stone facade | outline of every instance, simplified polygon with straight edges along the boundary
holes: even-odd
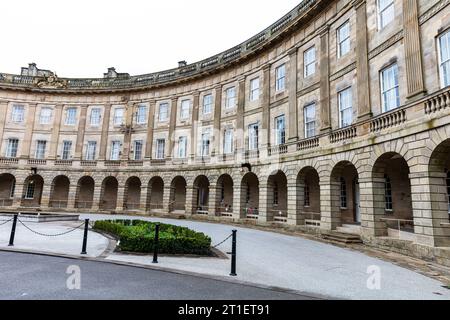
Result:
[[[378,240],[396,231],[418,245],[433,247],[450,247],[449,200],[448,191],[450,160],[450,91],[442,76],[440,38],[450,31],[450,0],[393,0],[390,9],[395,19],[381,28],[382,16],[376,0],[306,0],[271,27],[242,45],[204,61],[155,74],[133,77],[110,70],[104,79],[61,79],[51,73],[34,73],[39,76],[0,74],[0,204],[3,209],[25,209],[120,212],[224,217],[236,221],[250,221],[260,224],[272,223],[289,226],[306,226],[323,230],[340,230],[348,224],[356,225],[363,238]],[[382,71],[394,65],[396,69],[396,90],[399,104],[394,108],[386,108]],[[306,106],[312,106],[314,120],[307,122]],[[348,34],[340,32],[348,25]]]

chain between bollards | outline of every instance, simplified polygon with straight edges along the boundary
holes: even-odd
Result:
[[[152,263],[156,264],[158,263],[158,259],[159,241],[159,232],[160,226],[161,225],[157,224],[155,226],[155,230],[154,247],[154,252],[153,261]]]
[[[15,216],[14,214],[12,229],[11,228],[11,233],[10,237],[9,246],[14,246],[15,233],[17,224],[18,217],[17,213]]]
[[[89,219],[85,219],[84,237],[83,238],[82,252],[81,253],[82,255],[86,255],[87,253],[87,241],[88,235]]]
[[[237,276],[236,269],[236,253],[237,235],[237,230],[233,230],[232,233],[232,244],[231,263],[231,271],[230,276]]]

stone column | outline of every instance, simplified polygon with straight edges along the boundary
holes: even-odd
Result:
[[[125,187],[123,184],[122,186],[119,180],[119,182],[117,194],[117,200],[116,211],[118,211],[119,212],[124,211],[125,193]]]
[[[220,86],[215,87],[215,97],[214,118],[214,129],[213,133],[214,137],[213,148],[212,156],[217,155],[220,153],[221,134],[221,115],[222,93],[222,86],[218,85]]]
[[[233,187],[233,218],[236,219],[241,219],[245,218],[245,214],[244,214],[242,205],[241,200],[241,185],[239,180],[239,183],[234,182],[236,183]]]
[[[91,210],[96,211],[100,210],[102,198],[101,200],[102,186],[102,184],[101,183],[99,184],[95,184],[94,189],[93,202]]]
[[[297,86],[298,64],[298,48],[294,48],[289,52],[290,58],[289,85],[289,105],[288,122],[289,126],[288,131],[288,142],[294,142],[298,140],[298,118],[297,95]]]
[[[384,178],[378,177],[374,178],[368,177],[359,177],[360,197],[361,223],[362,231],[362,235],[370,237],[387,235],[386,223],[381,220],[385,216],[384,199],[385,196],[384,191]]]
[[[77,192],[78,187],[76,182],[71,181],[70,185],[69,186],[69,191],[68,198],[67,209],[71,209],[72,211],[75,207],[75,204]]]
[[[6,121],[6,117],[8,108],[8,104],[6,101],[2,101],[1,103],[0,101],[0,110],[2,110],[2,112],[0,112],[0,149],[1,151],[3,141],[4,129]],[[2,157],[4,155],[3,153]]]
[[[216,199],[218,192],[220,192],[217,187],[217,182],[214,182],[210,183],[209,191],[208,208],[209,206],[208,212],[210,216],[215,216],[216,210]]]
[[[81,106],[81,110],[79,122],[77,138],[75,152],[75,157],[73,157],[77,160],[81,160],[82,159],[82,155],[84,139],[86,125],[87,111],[88,106],[86,104],[85,106]]]
[[[55,112],[52,131],[51,139],[49,145],[50,143],[49,160],[53,160],[57,159],[58,151],[59,139],[60,129],[62,117],[62,112],[63,106],[58,104],[55,108]]]
[[[25,132],[24,139],[23,141],[21,151],[22,149],[22,158],[26,159],[30,158],[31,146],[34,128],[35,121],[35,117],[37,105],[35,104],[30,104],[29,107],[28,114],[25,121]]]
[[[25,186],[24,181],[26,177],[24,176],[16,176],[16,181],[14,197],[13,199],[12,208],[17,209],[21,207],[22,198],[24,194],[24,190]]]
[[[239,79],[238,101],[237,108],[236,128],[235,137],[236,145],[235,147],[237,155],[237,160],[239,163],[242,159],[242,155],[245,150],[245,144],[244,140],[245,134],[244,124],[245,106],[245,79]]]
[[[300,203],[299,198],[303,198],[303,194],[300,194],[300,189],[297,185],[296,179],[292,181],[288,180],[287,189],[288,195],[287,193],[288,219],[288,225],[304,225],[304,218],[301,213],[300,209],[297,204]]]
[[[450,247],[450,230],[448,226],[442,225],[442,223],[449,223],[448,205],[446,185],[446,173],[429,172],[418,173],[410,174],[412,203],[414,220],[414,226],[416,237],[416,242],[427,246],[438,247]]]
[[[155,101],[151,101],[149,107],[148,123],[147,132],[146,144],[145,157],[147,159],[151,159],[152,157],[153,139],[154,121],[155,115],[156,103]]]
[[[268,211],[268,204],[267,206],[269,188],[267,184],[263,183],[260,182],[259,187],[259,203],[258,212],[259,210],[258,222],[264,223],[269,221],[270,219],[270,215]]]
[[[172,189],[170,184],[166,184],[165,182],[164,186],[163,197],[163,211],[169,213],[170,213],[171,207],[170,209],[171,204],[172,206],[174,205],[170,202],[173,202],[173,199],[171,199],[171,195]]]
[[[193,186],[189,186],[189,184],[186,188],[186,202],[185,206],[186,210],[186,215],[192,215],[193,213],[193,209],[195,205],[194,202],[194,190]]]
[[[148,189],[148,185],[146,185],[142,184],[141,187],[140,200],[139,211],[146,213],[147,201]]]
[[[125,124],[125,128],[126,128],[124,133],[123,148],[121,159],[124,161],[128,161],[130,158],[131,140],[132,136],[133,120],[134,117],[135,105],[132,103],[130,101],[126,107]]]
[[[356,64],[357,70],[358,104],[358,119],[365,120],[370,118],[372,114],[370,100],[370,76],[369,72],[368,49],[367,22],[366,0],[357,0],[354,4],[356,12],[356,25],[358,26],[356,29]]]
[[[336,211],[333,205],[333,201],[332,199],[337,195],[335,194],[336,188],[333,188],[332,182],[328,179],[327,181],[321,177],[320,182],[320,200],[321,222],[321,229],[328,230],[334,230],[338,226],[340,219],[339,211],[340,210]]]
[[[422,97],[426,92],[424,84],[422,54],[420,34],[417,0],[403,0],[403,18],[404,40],[407,84],[408,92],[408,99],[411,99],[415,97]]]
[[[174,143],[175,145],[174,140],[176,125],[177,116],[178,98],[177,97],[173,98],[172,98],[171,102],[170,123],[169,128],[168,147],[166,152],[167,156],[167,158],[172,159],[173,155]]]
[[[190,148],[190,157],[191,159],[195,159],[197,143],[197,133],[199,112],[200,104],[199,98],[199,93],[195,91],[194,96],[193,103],[193,107],[191,123],[191,127]]]
[[[328,25],[323,28],[320,34],[320,94],[321,98],[320,103],[320,129],[323,133],[331,130],[331,123],[330,100],[330,84],[329,80],[330,76],[329,57],[329,27]]]
[[[104,111],[104,117],[102,125],[102,129],[100,145],[99,154],[99,160],[102,161],[106,160],[106,156],[107,146],[109,127],[110,121],[110,116],[112,105],[106,105]]]
[[[42,192],[41,199],[40,208],[49,208],[50,204],[50,200],[52,188],[52,182],[48,183],[44,183],[43,187],[42,188]]]
[[[260,156],[264,159],[267,154],[267,150],[270,146],[270,136],[271,132],[270,127],[270,76],[271,66],[267,65],[263,67],[263,89],[261,106],[262,108],[262,125],[260,146],[265,154]]]

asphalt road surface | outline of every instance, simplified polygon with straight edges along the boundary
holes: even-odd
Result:
[[[0,300],[24,300],[74,300],[81,299],[116,300],[141,299],[150,300],[295,300],[309,300],[313,298],[291,293],[266,289],[192,276],[105,263],[17,253],[0,252]]]

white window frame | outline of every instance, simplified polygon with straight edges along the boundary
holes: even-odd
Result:
[[[390,0],[390,3],[383,8],[381,8],[380,0],[377,0],[377,7],[378,15],[377,13],[378,19],[378,29],[381,30],[383,29],[395,20],[395,9],[394,0]],[[383,14],[387,12],[389,10],[393,10],[392,15],[392,19],[386,23],[383,19]]]
[[[15,138],[9,138],[6,150],[6,152],[5,156],[8,158],[16,158],[17,156],[19,141],[19,139]]]
[[[286,143],[286,120],[285,115],[281,115],[275,118],[275,128],[276,138],[275,136],[276,142],[275,140],[276,145],[282,145]],[[282,125],[280,128],[279,125]]]
[[[27,185],[27,188],[25,194],[25,199],[30,200],[34,199],[35,191],[35,187],[36,183],[33,181],[29,181]]]
[[[37,140],[36,143],[35,159],[45,159],[46,152],[47,142],[46,140]]]
[[[68,126],[74,126],[76,125],[77,115],[77,108],[75,107],[71,107],[66,109],[65,125]]]
[[[51,107],[42,107],[40,111],[39,121],[41,125],[47,125],[51,123],[52,116],[53,110]],[[49,114],[44,114],[47,112]]]
[[[286,88],[286,64],[281,64],[283,65],[278,66],[275,71],[276,75],[276,92],[280,92],[285,90]]]
[[[340,26],[337,30],[337,38],[338,44],[337,42],[338,52],[338,58],[340,58],[350,53],[351,49],[351,34],[350,23],[351,22],[347,21],[345,23]],[[341,37],[342,36],[341,31],[345,28],[346,28],[348,29],[348,33],[342,40]],[[346,50],[347,51],[343,52],[343,47],[345,45]]]
[[[181,101],[180,114],[180,120],[188,120],[189,118],[190,111],[191,101],[187,99]]]
[[[441,87],[444,88],[448,86],[450,86],[450,29],[449,29],[439,36],[437,40],[439,49],[438,51],[439,59],[439,65],[440,77]],[[446,48],[448,57],[447,60],[443,61],[443,54],[442,56],[443,51],[442,40],[446,37],[447,39]],[[448,71],[448,75],[447,84],[446,81],[446,75],[445,71],[446,67]]]
[[[124,124],[125,112],[125,108],[121,107],[119,107],[114,109],[113,121],[113,125],[116,126],[120,126]],[[119,112],[121,112],[121,116],[118,115]]]
[[[15,123],[23,123],[25,119],[25,107],[22,105],[13,105],[11,116],[11,121]]]
[[[139,161],[143,159],[143,140],[134,140],[133,145],[133,157],[135,161]]]
[[[248,149],[249,151],[256,150],[259,148],[259,123],[253,123],[248,126]]]
[[[64,160],[69,160],[71,159],[72,141],[68,140],[64,140],[62,146],[62,152],[61,159]]]
[[[146,105],[140,105],[137,107],[136,116],[136,123],[139,125],[145,125],[147,122],[147,111],[148,109]]]
[[[206,130],[202,133],[201,138],[201,154],[199,154],[203,157],[206,157],[210,155],[211,134],[210,130]]]
[[[250,101],[255,101],[259,100],[260,96],[260,78],[258,77],[251,80],[250,81],[250,98],[249,96]]]
[[[338,92],[338,100],[339,122],[339,127],[342,128],[352,125],[353,121],[353,112],[352,89],[353,88],[349,87],[347,88],[342,90]],[[345,118],[345,114],[349,112],[350,110],[350,116],[351,118],[349,123],[347,122]],[[344,94],[348,94],[348,96],[344,98]],[[344,103],[346,103],[347,101],[348,105]],[[346,101],[343,100],[348,100]]]
[[[97,141],[89,141],[87,142],[86,153],[86,157],[85,157],[87,161],[95,161],[96,157]]]
[[[181,159],[186,159],[187,157],[187,136],[180,136],[178,139],[178,158]]]
[[[231,109],[235,107],[236,105],[236,87],[232,86],[234,87],[230,87],[225,90],[225,97],[226,95],[225,102],[225,108],[227,109]]]
[[[159,122],[165,122],[168,120],[169,116],[169,104],[166,102],[159,104],[158,113],[158,118]],[[166,111],[162,112],[163,108]],[[162,115],[164,115],[164,118],[162,118]]]
[[[155,155],[156,159],[163,160],[161,159],[165,159],[165,139],[157,139],[156,142],[156,146]]]
[[[93,108],[91,109],[90,118],[90,125],[93,126],[99,126],[101,122],[101,109],[99,108]],[[94,116],[94,113],[98,114]]]
[[[203,96],[203,113],[204,115],[208,115],[212,113],[213,99],[213,95],[211,94],[207,94]]]
[[[388,112],[397,108],[400,106],[400,102],[399,81],[399,72],[398,65],[399,64],[395,63],[388,66],[380,71],[380,87],[381,95],[382,111],[384,112]],[[393,70],[395,79],[394,77],[394,83],[393,87],[385,88],[384,73],[392,69]],[[389,110],[387,105],[386,104],[386,95],[393,90],[396,94],[396,106],[393,107],[389,106]]]
[[[227,129],[225,129],[224,134],[224,154],[232,154],[234,150],[233,142],[234,138],[234,130],[231,128]]]
[[[316,103],[310,103],[304,107],[304,118],[305,134],[305,138],[307,139],[316,136]],[[312,110],[314,110],[314,116],[313,120],[309,120],[309,119],[307,116],[308,111],[311,107]],[[309,124],[314,124],[314,128],[313,129],[314,131],[312,135],[309,134],[310,130],[311,131],[308,127]]]
[[[304,78],[308,78],[316,73],[316,67],[317,55],[316,48],[317,47],[313,46],[304,51]],[[313,52],[314,54],[310,56],[309,54]]]
[[[111,141],[110,160],[112,161],[116,161],[120,160],[121,142],[120,140],[115,140]]]

